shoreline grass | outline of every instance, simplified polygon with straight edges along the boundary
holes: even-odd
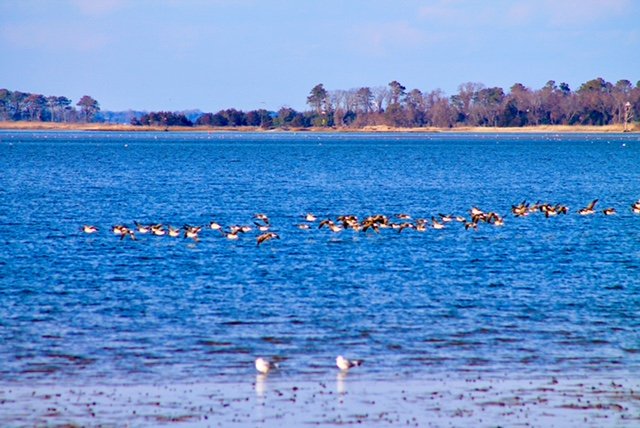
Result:
[[[624,126],[620,124],[597,126],[569,125],[545,125],[521,127],[475,127],[465,126],[449,128],[426,127],[412,128],[401,128],[381,125],[358,128],[338,127],[290,128],[281,128],[265,129],[258,127],[245,126],[241,127],[218,127],[200,126],[188,127],[168,126],[136,126],[125,124],[91,123],[69,123],[16,121],[18,122],[0,122],[0,130],[63,131],[94,131],[117,132],[206,132],[210,133],[225,132],[319,132],[362,133],[620,133],[624,132]],[[628,126],[628,132],[640,132],[640,124],[632,124]]]

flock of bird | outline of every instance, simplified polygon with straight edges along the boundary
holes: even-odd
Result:
[[[258,372],[264,374],[268,374],[271,370],[280,368],[279,367],[278,363],[274,362],[262,357],[260,357],[255,360],[255,367]],[[346,358],[339,354],[336,359],[336,365],[342,372],[346,372],[352,368],[360,366],[363,364],[363,360],[351,360]]]
[[[382,214],[371,215],[361,220],[354,215],[339,215],[335,219],[327,218],[320,220],[315,214],[307,213],[296,227],[306,231],[313,228],[321,229],[325,228],[336,234],[346,230],[366,233],[371,232],[380,233],[381,229],[393,229],[400,233],[406,229],[423,232],[430,228],[436,230],[444,229],[449,223],[456,222],[463,224],[465,229],[477,230],[480,224],[487,224],[499,227],[504,225],[504,217],[494,211],[485,211],[473,206],[469,211],[469,217],[449,214],[439,214],[430,218],[418,218],[414,220],[409,214],[399,213],[390,217]],[[175,238],[182,237],[198,242],[202,231],[206,229],[216,231],[229,240],[238,240],[240,236],[255,231],[259,232],[256,238],[257,246],[274,239],[280,239],[280,235],[271,230],[271,221],[267,215],[260,213],[254,215],[252,225],[233,225],[226,227],[213,220],[206,225],[195,226],[186,224],[180,228],[162,224],[144,224],[134,221],[133,227],[120,224],[111,227],[111,232],[122,240],[128,238],[135,241],[137,235],[169,236]],[[524,201],[511,207],[511,213],[516,217],[525,217],[534,213],[543,213],[547,218],[570,213],[567,205],[544,203],[539,201],[533,204]],[[583,216],[597,214],[596,206],[599,199],[595,199],[576,212]],[[82,231],[87,234],[96,233],[100,230],[96,226],[86,224],[82,226]],[[606,207],[601,211],[604,216],[616,215],[617,211],[612,207]],[[640,215],[640,199],[631,205],[632,212]]]

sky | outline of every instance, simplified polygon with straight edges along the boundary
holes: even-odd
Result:
[[[550,80],[568,83],[573,91],[586,81],[599,77],[613,83],[621,79],[640,81],[640,0],[163,0],[0,0],[0,89],[69,97],[75,104],[84,94],[96,98],[103,110],[179,111],[197,108],[208,113],[230,108],[247,111],[257,109],[277,110],[286,105],[300,111],[308,110],[306,100],[312,88],[321,82],[328,91],[387,86],[394,79],[407,88],[427,92],[439,89],[453,96],[460,85],[471,81],[508,90],[515,82],[537,90]]]

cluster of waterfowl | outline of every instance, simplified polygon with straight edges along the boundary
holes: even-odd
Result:
[[[461,223],[465,229],[477,230],[480,224],[486,224],[498,227],[504,225],[504,217],[494,211],[485,211],[473,206],[466,216],[447,214],[439,214],[430,218],[418,218],[414,220],[408,213],[398,213],[390,217],[382,214],[370,215],[361,220],[355,215],[340,215],[334,218],[325,218],[321,221],[317,215],[309,213],[302,216],[302,220],[296,227],[303,230],[326,228],[335,234],[348,230],[365,233],[371,232],[378,233],[383,229],[392,229],[400,233],[406,229],[423,232],[429,229],[440,230],[446,228],[449,223]],[[175,238],[182,237],[199,242],[202,231],[206,229],[216,231],[229,240],[238,240],[241,235],[257,231],[256,242],[257,246],[274,239],[280,239],[280,235],[271,230],[271,221],[267,215],[260,213],[254,215],[252,224],[224,226],[214,220],[205,225],[195,226],[187,224],[180,228],[162,224],[144,224],[134,221],[133,227],[120,224],[111,227],[111,232],[122,240],[128,238],[135,241],[137,235],[169,236]],[[514,217],[525,217],[535,213],[543,213],[547,218],[560,215],[567,215],[570,210],[567,205],[538,202],[532,204],[526,201],[511,206],[511,212]],[[593,215],[599,212],[596,208],[599,200],[595,199],[584,207],[576,211],[583,216]],[[99,229],[93,225],[83,225],[82,232],[89,234],[97,233]],[[607,207],[599,211],[606,216],[616,215],[617,211],[614,207]],[[640,215],[640,199],[631,205],[632,212]]]
[[[263,374],[268,374],[271,370],[279,368],[279,364],[275,362],[262,357],[258,357],[255,361],[255,367],[257,371]],[[355,359],[351,360],[346,358],[339,354],[336,359],[336,365],[342,372],[346,372],[352,368],[360,366],[363,364],[363,360],[357,360]]]
[[[182,237],[198,242],[200,241],[200,234],[206,226],[195,226],[187,224],[180,228],[178,228],[160,223],[152,224],[144,224],[134,221],[134,227],[119,224],[111,227],[111,232],[122,240],[128,238],[132,240],[136,240],[136,234],[141,235],[168,236],[174,238]],[[258,246],[267,241],[280,238],[278,234],[270,231],[270,220],[265,214],[256,214],[254,217],[255,221],[253,226],[245,225],[234,225],[230,226],[226,229],[217,222],[211,221],[206,228],[211,230],[218,231],[225,237],[230,240],[237,240],[240,234],[248,233],[255,229],[262,233],[256,238]],[[87,234],[93,234],[99,231],[98,227],[91,225],[82,225],[82,231]]]
[[[561,204],[555,204],[543,203],[539,201],[533,204],[532,205],[525,201],[517,205],[512,205],[512,213],[517,217],[525,217],[531,213],[542,212],[547,218],[561,214],[568,214],[569,210],[568,206]],[[593,215],[597,213],[596,206],[600,199],[594,199],[586,206],[578,210],[577,213],[582,216]],[[613,207],[607,207],[601,210],[603,215],[608,216],[617,214],[617,210]],[[631,211],[635,214],[640,214],[640,200],[639,200],[631,204]]]

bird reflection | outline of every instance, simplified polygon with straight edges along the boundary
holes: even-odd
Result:
[[[266,391],[266,382],[268,374],[260,373],[256,375],[255,388],[256,396],[261,398],[265,396],[264,395]]]
[[[346,379],[348,375],[348,371],[340,371],[337,373],[336,380],[336,390],[338,394],[342,395],[346,393],[347,392],[346,385]]]

